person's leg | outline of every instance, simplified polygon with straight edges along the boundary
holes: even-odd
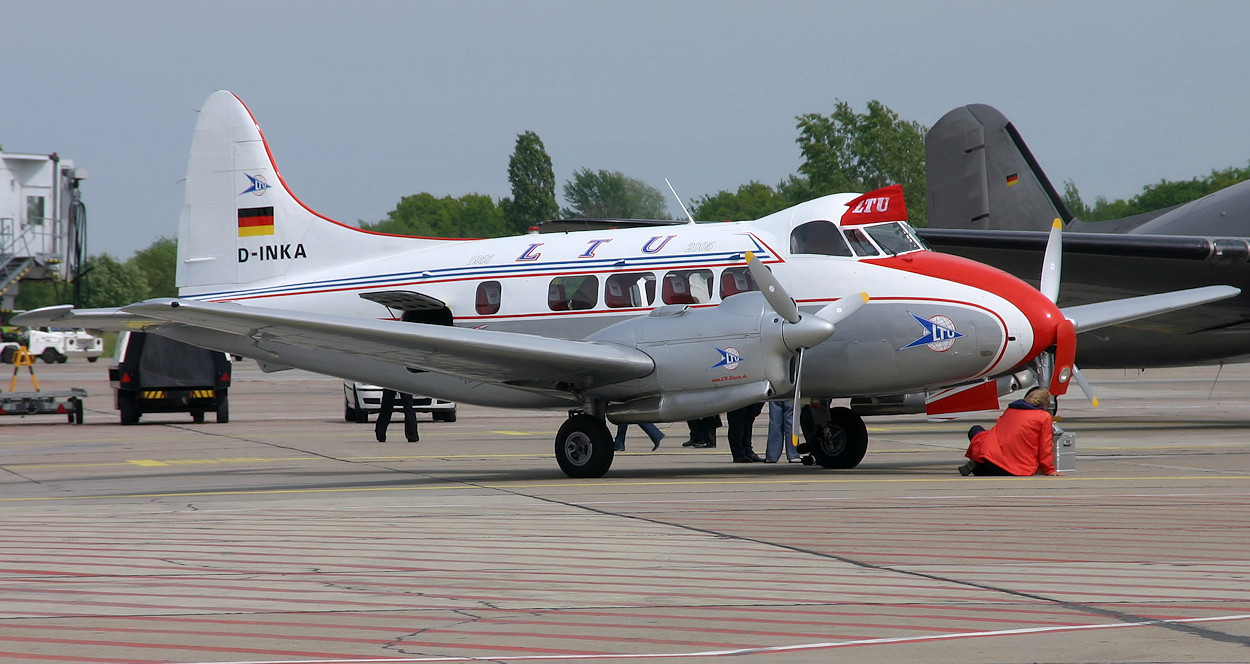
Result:
[[[388,389],[383,389],[382,393],[380,409],[377,420],[375,424],[375,436],[378,442],[385,442],[386,438],[386,432],[389,425],[396,395],[395,391]]]
[[[414,406],[413,395],[406,393],[402,393],[398,395],[404,410],[405,434],[407,442],[415,442],[419,441],[419,436],[416,412]]]
[[[1012,474],[993,463],[988,461],[977,462],[971,473],[977,476],[1012,476]]]
[[[653,444],[653,451],[658,448],[665,434],[658,429],[653,423],[641,423],[639,426],[647,435]]]
[[[782,413],[783,407],[782,402],[769,402],[769,422],[766,448],[765,461],[769,463],[775,463],[779,460],[782,450],[785,445],[783,417]]]
[[[614,451],[625,451],[625,440],[627,428],[628,425],[624,424],[618,424],[614,442]]]

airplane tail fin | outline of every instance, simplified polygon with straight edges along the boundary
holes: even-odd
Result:
[[[176,282],[181,296],[219,294],[224,300],[243,289],[287,283],[342,266],[445,241],[403,237],[369,232],[333,221],[312,211],[290,192],[276,166],[259,126],[242,101],[230,91],[217,91],[205,102],[197,122],[186,176],[185,203],[180,217]]]
[[[1054,218],[1060,218],[1066,224],[1074,218],[1011,122],[998,110],[988,105],[974,104],[954,109],[946,114],[931,128],[926,137],[928,227],[960,229],[1048,230]]]

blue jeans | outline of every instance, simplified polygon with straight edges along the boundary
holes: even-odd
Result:
[[[641,423],[638,425],[648,436],[653,444],[658,444],[664,435],[654,424],[648,423]],[[614,448],[617,452],[625,450],[625,442],[626,432],[628,425],[624,424],[618,425]]]
[[[769,403],[769,424],[765,460],[771,462],[778,461],[784,448],[788,459],[796,459],[801,458],[792,442],[792,424],[793,404],[789,401],[774,401]]]

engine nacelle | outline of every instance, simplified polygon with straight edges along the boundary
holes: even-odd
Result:
[[[681,304],[656,308],[648,317],[627,320],[599,331],[589,338],[632,346],[648,354],[655,362],[655,371],[646,377],[596,389],[587,395],[615,402],[607,407],[608,418],[615,423],[680,421],[727,411],[793,391],[793,351],[786,347],[781,330],[786,323],[773,311],[759,292],[749,292],[730,297],[714,308],[692,308]]]

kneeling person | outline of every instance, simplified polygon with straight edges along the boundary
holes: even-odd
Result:
[[[959,468],[961,475],[996,476],[1026,476],[1041,473],[1051,476],[1063,475],[1054,467],[1053,444],[1053,419],[1049,411],[1052,396],[1046,389],[1038,387],[1029,391],[1023,399],[1012,402],[989,431],[978,425],[971,428],[968,433],[970,443],[965,455],[971,460]]]

